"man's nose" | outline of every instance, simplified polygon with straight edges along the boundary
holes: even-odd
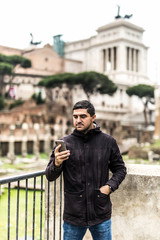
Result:
[[[81,118],[82,117],[78,116],[77,121],[80,122],[81,122]]]

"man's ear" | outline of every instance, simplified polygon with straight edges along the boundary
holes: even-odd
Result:
[[[96,118],[96,115],[93,115],[92,118],[93,123],[94,122]]]

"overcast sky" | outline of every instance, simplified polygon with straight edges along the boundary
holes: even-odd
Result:
[[[17,48],[28,48],[31,39],[30,34],[32,32],[34,41],[42,41],[42,46],[48,43],[53,44],[53,35],[62,34],[64,41],[72,41],[87,38],[96,34],[96,30],[97,28],[113,21],[115,16],[117,15],[117,5],[120,5],[120,15],[123,16],[126,14],[133,14],[133,17],[129,21],[142,27],[145,31],[143,39],[145,44],[149,47],[148,56],[148,73],[153,82],[160,82],[160,63],[158,60],[158,56],[160,52],[160,31],[158,27],[160,23],[159,0],[101,0],[0,0],[0,45],[2,45]]]

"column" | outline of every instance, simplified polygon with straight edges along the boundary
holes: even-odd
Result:
[[[22,140],[22,156],[25,157],[27,156],[27,134],[28,124],[27,123],[23,123],[22,126],[23,135]]]
[[[139,72],[139,50],[136,50],[136,72]]]
[[[107,71],[108,72],[112,71],[111,70],[111,48],[107,48],[109,49],[106,49],[106,64],[107,66],[106,65]]]
[[[111,51],[111,69],[113,72],[114,68],[114,48],[112,46]]]
[[[49,155],[51,149],[50,145],[52,144],[50,144],[51,138],[50,127],[47,123],[45,126],[45,135],[44,142],[45,140],[44,145],[44,152],[48,154]]]
[[[35,159],[36,161],[39,160],[39,125],[40,124],[36,123],[34,125],[35,134],[34,139],[34,147],[33,150],[34,148]]]
[[[106,70],[106,49],[103,49],[103,71],[105,74]]]
[[[134,49],[134,72],[136,72],[136,49]]]
[[[10,129],[9,144],[9,151],[7,155],[9,159],[10,159],[12,164],[13,164],[14,160],[16,159],[15,154],[15,145],[14,147],[15,138],[14,134],[15,130],[15,125],[10,125]]]
[[[60,128],[62,128],[59,124],[55,124],[54,126],[55,136],[54,135],[55,139],[58,139],[62,137],[62,129]]]
[[[131,72],[132,68],[132,48],[129,48],[129,69]]]

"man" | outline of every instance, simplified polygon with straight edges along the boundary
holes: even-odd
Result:
[[[53,151],[48,165],[46,169],[46,176],[49,181],[54,181],[61,173],[63,170],[64,182],[64,212],[63,216],[64,222],[63,226],[64,234],[63,240],[82,240],[88,227],[94,240],[111,240],[111,207],[110,194],[116,190],[125,177],[126,173],[126,169],[116,142],[114,138],[105,133],[101,132],[100,127],[95,122],[96,116],[94,107],[90,102],[83,100],[75,104],[73,108],[73,122],[75,129],[72,134],[63,138],[67,148],[66,151],[59,152],[60,146],[57,146]],[[112,176],[109,180],[109,168],[112,172]]]

